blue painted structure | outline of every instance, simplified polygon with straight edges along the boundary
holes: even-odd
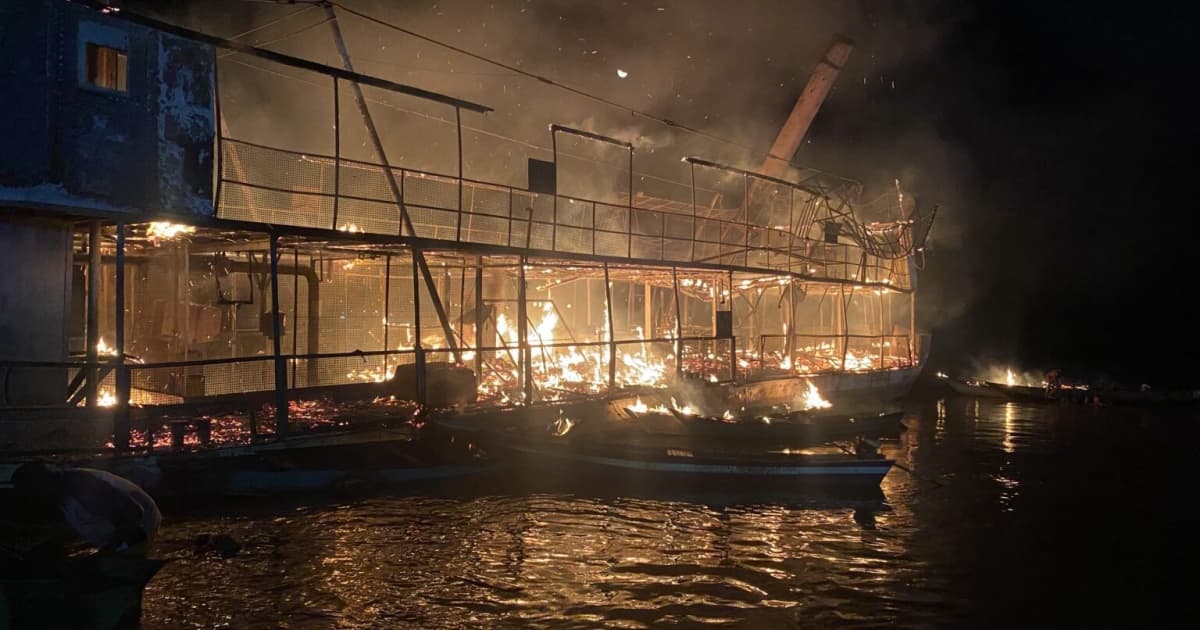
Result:
[[[212,47],[120,20],[89,7],[60,0],[26,0],[0,4],[0,55],[8,67],[0,71],[0,99],[7,113],[0,120],[0,208],[51,209],[72,214],[213,215],[214,101],[215,56]],[[109,89],[88,81],[88,44],[118,51],[125,55],[125,90]]]

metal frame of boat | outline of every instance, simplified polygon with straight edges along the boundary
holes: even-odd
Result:
[[[330,68],[124,13],[104,16],[222,50],[229,63],[250,61],[300,73],[308,91],[332,98],[330,153],[296,151],[227,135],[217,59],[212,56],[215,172],[211,217],[171,206],[110,213],[88,204],[0,197],[2,205],[81,218],[72,244],[73,263],[86,272],[86,331],[71,361],[1,360],[8,451],[26,454],[109,449],[137,458],[222,444],[259,452],[265,439],[292,445],[311,401],[327,397],[381,396],[411,400],[428,407],[489,408],[617,396],[636,387],[674,387],[696,379],[720,384],[733,396],[795,397],[809,379],[835,400],[853,395],[892,400],[908,391],[922,366],[929,342],[915,331],[916,264],[935,213],[919,211],[902,193],[885,200],[879,222],[863,221],[857,183],[815,172],[791,182],[695,157],[682,158],[690,181],[682,185],[636,171],[633,144],[590,131],[552,124],[550,162],[532,163],[527,187],[469,179],[464,173],[464,115],[483,115],[488,107],[355,73],[346,55],[346,69]],[[397,165],[388,159],[377,99],[366,98],[362,85],[444,111],[433,118],[454,133],[456,166],[450,174]],[[20,384],[32,379],[64,382],[62,401],[33,408],[19,402]],[[372,146],[373,160],[347,155],[345,135]],[[214,439],[213,410],[237,424]],[[70,444],[48,438],[70,426]],[[357,110],[348,116],[340,110],[345,99]],[[548,187],[536,171],[553,173]]]

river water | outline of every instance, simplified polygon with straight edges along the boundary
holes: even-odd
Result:
[[[1198,412],[1046,406],[947,397],[912,404],[905,421],[911,428],[884,450],[921,477],[894,468],[883,481],[881,496],[799,497],[750,489],[683,496],[622,495],[595,488],[529,489],[475,480],[356,500],[326,499],[319,505],[244,503],[216,511],[168,514],[158,543],[160,554],[173,559],[145,590],[144,628],[628,627],[721,625],[750,628],[853,626],[964,627],[1062,624],[1154,625],[1187,608],[1196,548],[1192,522]],[[191,541],[201,533],[229,533],[245,547],[230,559],[193,553]]]

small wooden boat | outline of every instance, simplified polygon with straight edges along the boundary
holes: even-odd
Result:
[[[105,469],[137,483],[159,501],[308,492],[339,491],[393,486],[475,474],[491,468],[465,448],[432,439],[423,439],[418,429],[408,424],[394,427],[376,426],[295,435],[279,440],[177,452],[133,452],[116,456],[107,453],[93,454],[57,455],[53,460],[61,464]],[[4,488],[19,462],[46,456],[37,452],[0,463],[0,489]]]
[[[750,479],[771,482],[827,484],[844,482],[878,484],[894,463],[876,454],[854,455],[789,445],[803,442],[803,436],[780,440],[778,435],[769,440],[719,435],[720,428],[700,433],[663,433],[640,430],[640,420],[622,420],[609,416],[575,420],[564,414],[549,422],[483,422],[470,418],[445,418],[436,422],[441,428],[482,447],[486,452],[520,468],[557,475],[566,474],[579,481],[642,478],[650,477],[661,481],[706,480],[744,481]]]
[[[790,447],[822,444],[833,441],[848,440],[858,437],[897,437],[905,428],[902,422],[903,412],[880,412],[864,414],[816,414],[809,412],[765,412],[727,417],[706,416],[701,414],[667,413],[643,414],[635,417],[637,435],[644,441],[655,435],[666,440],[685,438],[694,441],[717,441],[727,444]],[[629,413],[628,408],[617,412]]]
[[[1030,402],[1050,402],[1055,401],[1058,399],[1043,387],[1038,387],[1022,385],[1011,385],[1003,383],[991,382],[985,382],[986,386],[991,389],[1002,393],[1006,398]]]
[[[989,398],[1009,398],[1008,394],[1003,390],[995,388],[989,383],[974,379],[970,379],[944,378],[943,380],[949,388],[958,394],[966,396]]]

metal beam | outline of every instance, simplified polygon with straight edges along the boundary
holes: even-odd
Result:
[[[125,235],[126,227],[124,223],[116,223],[116,276],[114,306],[115,339],[114,341],[116,369],[116,404],[114,418],[114,446],[117,451],[128,450],[131,430],[129,412],[131,374],[125,364]]]
[[[383,166],[383,173],[399,209],[403,229],[407,230],[409,236],[416,237],[416,232],[404,202],[403,194],[393,171],[359,83],[351,80],[351,85],[359,111],[371,139],[377,158]],[[414,246],[413,253],[414,263],[420,270],[432,299],[433,304],[455,362],[461,362],[461,354],[450,323],[422,251]],[[346,70],[352,72],[353,65],[332,5],[326,5],[325,8],[336,45]]]
[[[118,12],[106,12],[108,17],[140,25],[183,38],[267,60],[283,65],[309,71],[344,80],[379,88],[481,113],[494,111],[489,107],[449,96],[367,75],[358,74],[351,69],[342,69],[256,47],[189,29],[123,10]],[[332,15],[332,6],[326,5],[327,11]]]
[[[284,438],[288,432],[288,407],[287,366],[281,350],[282,315],[279,304],[278,269],[279,252],[278,245],[278,237],[275,233],[270,236],[269,259],[272,305],[272,325],[275,391],[276,419],[276,438]]]
[[[99,374],[97,365],[98,359],[98,347],[100,335],[99,324],[99,306],[100,276],[102,263],[100,249],[102,220],[94,219],[89,222],[89,259],[87,271],[86,326],[86,360],[88,364],[86,375],[86,403],[88,407],[96,408],[98,404]]]

